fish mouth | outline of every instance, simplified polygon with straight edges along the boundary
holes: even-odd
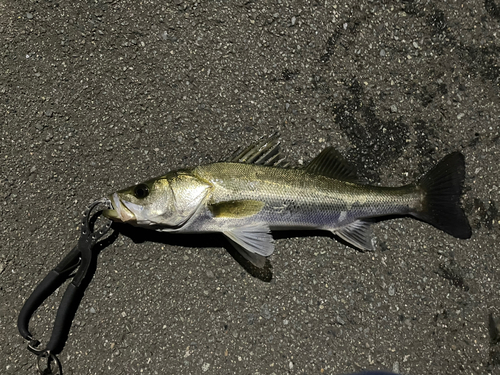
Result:
[[[103,215],[108,218],[114,221],[121,222],[137,222],[136,217],[134,213],[127,207],[126,203],[129,203],[123,201],[119,198],[117,193],[115,193],[109,197],[112,204],[113,209],[107,209],[103,211]]]

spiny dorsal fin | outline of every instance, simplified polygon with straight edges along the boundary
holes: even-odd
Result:
[[[221,218],[221,217],[230,218],[242,218],[255,215],[260,212],[264,205],[264,202],[255,200],[235,200],[231,201],[220,202],[213,204],[209,204],[208,207],[212,213],[214,217]]]
[[[311,161],[305,169],[308,172],[312,174],[322,175],[328,177],[343,181],[355,182],[357,179],[355,168],[346,161],[341,154],[332,147],[327,147],[316,157]]]
[[[280,144],[279,137],[279,133],[275,133],[270,137],[266,139],[262,139],[252,144],[240,152],[237,151],[228,161],[238,163],[254,164],[268,166],[281,167],[285,168],[289,164],[285,162],[283,156],[280,152],[279,145]]]

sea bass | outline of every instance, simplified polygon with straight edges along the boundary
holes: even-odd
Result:
[[[113,220],[160,231],[185,233],[222,232],[242,256],[258,267],[265,266],[265,259],[274,252],[274,244],[271,231],[286,230],[328,230],[360,250],[374,250],[370,227],[375,218],[397,215],[411,216],[428,223],[455,237],[465,239],[471,237],[471,228],[460,204],[461,193],[465,175],[464,156],[458,152],[450,153],[415,183],[399,187],[383,187],[358,184],[355,170],[333,147],[327,147],[303,169],[288,168],[280,154],[278,134],[268,139],[257,142],[232,157],[229,161],[215,163],[177,170],[114,193],[109,197],[114,208],[104,211],[104,215]]]

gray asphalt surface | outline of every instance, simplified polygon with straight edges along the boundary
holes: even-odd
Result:
[[[459,150],[466,156],[467,174],[463,203],[474,233],[470,240],[458,240],[416,220],[402,218],[376,224],[377,251],[362,254],[329,236],[278,238],[269,278],[251,273],[231,257],[219,237],[182,237],[123,230],[117,240],[101,252],[96,272],[77,313],[68,340],[60,357],[66,374],[337,374],[366,369],[387,369],[406,374],[500,374],[500,345],[491,341],[495,331],[487,318],[500,316],[499,202],[500,148],[500,3],[492,1],[354,1],[243,1],[227,2],[104,0],[90,2],[1,0],[0,5],[0,97],[1,121],[0,166],[0,373],[35,374],[35,360],[16,330],[17,314],[34,287],[77,241],[80,213],[88,203],[108,193],[173,169],[221,160],[260,137],[280,130],[284,151],[293,165],[304,165],[327,145],[334,146],[356,165],[365,182],[395,186],[411,182],[449,152]],[[35,313],[30,328],[35,336],[46,343],[62,290]]]

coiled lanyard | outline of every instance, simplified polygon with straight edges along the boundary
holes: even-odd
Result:
[[[62,373],[62,366],[56,355],[61,350],[67,338],[73,318],[83,296],[84,291],[91,279],[87,279],[89,268],[95,255],[92,251],[98,240],[102,238],[110,229],[112,222],[108,221],[105,225],[95,232],[91,220],[95,221],[102,211],[97,212],[94,216],[91,216],[92,210],[100,205],[112,208],[111,202],[105,198],[94,201],[84,212],[81,227],[81,233],[78,243],[66,256],[39,284],[25,303],[20,312],[17,323],[19,332],[23,338],[29,341],[28,349],[38,356],[37,365],[40,374],[53,374]],[[29,331],[29,322],[33,314],[42,303],[67,279],[73,276],[73,280],[69,284],[61,300],[55,319],[51,337],[44,349],[37,348],[41,343],[34,338]]]

